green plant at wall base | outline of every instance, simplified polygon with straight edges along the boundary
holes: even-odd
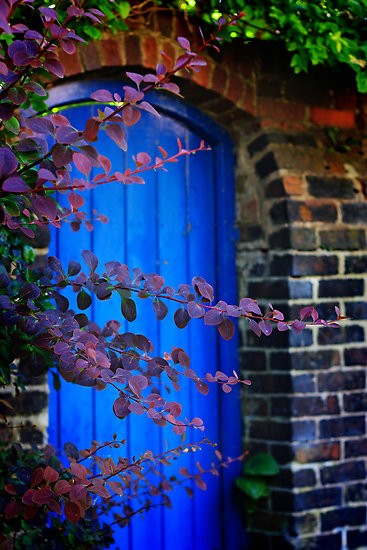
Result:
[[[236,479],[236,485],[245,496],[246,508],[246,512],[251,513],[255,511],[259,499],[268,497],[270,494],[269,481],[271,478],[279,473],[279,467],[275,459],[270,454],[264,453],[259,453],[254,455],[248,460],[244,461],[242,476]]]

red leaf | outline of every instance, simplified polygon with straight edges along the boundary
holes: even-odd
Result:
[[[44,474],[45,479],[47,483],[52,483],[57,481],[59,477],[59,473],[56,470],[49,466],[48,465],[45,469]]]
[[[136,395],[140,395],[142,390],[146,388],[148,384],[148,381],[146,377],[141,375],[136,375],[131,377],[128,383],[128,384],[130,388],[135,394]]]
[[[70,468],[73,474],[77,477],[84,480],[86,477],[88,472],[86,467],[81,464],[75,462],[74,464],[74,462],[70,464]]]
[[[109,487],[117,494],[121,496],[123,496],[123,485],[119,482],[113,481],[109,481],[111,482],[108,482]]]
[[[122,114],[123,120],[125,124],[129,127],[134,125],[140,120],[141,116],[141,114],[139,110],[134,108],[128,105],[123,109]]]
[[[80,153],[76,152],[73,155],[73,161],[77,169],[81,172],[82,172],[87,178],[90,173],[92,168],[92,164],[90,160],[84,155]]]
[[[46,488],[41,489],[37,490],[33,493],[32,499],[33,503],[40,505],[46,504],[53,498],[54,494],[52,490],[46,487]]]
[[[68,200],[73,209],[78,209],[79,207],[83,206],[84,202],[85,202],[83,197],[73,191],[71,192],[70,192],[68,196]]]
[[[65,494],[69,492],[71,488],[71,486],[69,482],[65,480],[59,480],[55,485],[54,489],[56,494],[61,495],[61,494]]]
[[[64,508],[64,512],[67,519],[72,523],[77,523],[81,516],[80,508],[79,507],[76,503],[69,501],[67,501]]]
[[[229,340],[233,337],[234,333],[234,326],[233,322],[229,319],[225,318],[221,324],[217,327],[219,332],[222,337],[223,338],[228,341]]]
[[[59,515],[62,515],[62,511],[61,507],[57,501],[55,500],[50,500],[47,504],[48,508],[55,513]]]
[[[209,388],[207,384],[204,381],[198,380],[195,383],[196,387],[201,394],[206,395],[209,393]]]
[[[44,67],[50,72],[60,78],[63,78],[65,73],[65,68],[57,59],[49,58],[44,61]]]
[[[42,467],[38,467],[32,472],[31,479],[31,486],[36,486],[40,484],[44,481],[44,472]]]
[[[204,316],[205,312],[204,308],[201,305],[194,301],[190,301],[189,303],[188,301],[187,309],[188,313],[191,318],[201,318]]]

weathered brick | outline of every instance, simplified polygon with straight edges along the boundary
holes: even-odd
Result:
[[[365,248],[366,244],[366,235],[364,230],[360,229],[338,229],[334,230],[320,231],[320,246],[326,248],[329,250],[357,250]]]
[[[47,407],[48,401],[47,393],[36,390],[20,393],[15,396],[8,394],[4,394],[3,397],[6,400],[12,405],[13,409],[11,411],[0,402],[0,413],[8,415],[12,414],[25,415],[36,414],[42,412]]]
[[[319,107],[311,107],[311,121],[316,124],[322,126],[329,126],[347,129],[355,128],[355,115],[354,110],[347,110],[327,109]]]
[[[246,415],[257,416],[268,416],[269,412],[269,400],[261,397],[246,397],[244,405]]]
[[[328,368],[340,365],[340,358],[338,350],[329,350],[309,351],[305,351],[299,352],[294,352],[288,357],[291,362],[289,368],[308,371]],[[281,354],[271,354],[270,359],[270,365],[272,369],[276,361],[280,360],[284,362],[287,358]]]
[[[342,213],[342,221],[346,223],[357,224],[365,224],[367,219],[367,202],[354,202],[352,203],[346,203],[341,205]]]
[[[290,398],[284,396],[271,399],[271,415],[274,416],[282,416],[287,417],[287,418],[291,416],[291,402]]]
[[[308,187],[311,195],[320,198],[355,198],[354,183],[352,179],[333,176],[334,177],[327,177],[307,176]]]
[[[293,388],[293,392],[297,393],[299,392],[306,393],[310,393],[315,391],[315,378],[313,374],[303,374],[297,375],[292,377]]]
[[[311,282],[303,280],[299,281],[295,280],[288,281],[289,297],[294,299],[303,298],[307,299],[312,298],[313,294],[313,286]]]
[[[330,275],[338,273],[338,258],[335,256],[297,255],[292,255],[289,254],[280,256],[274,256],[270,266],[270,273],[276,276],[283,275],[301,276],[308,275]]]
[[[292,248],[296,250],[314,250],[317,248],[316,233],[313,228],[301,228],[287,227],[273,233],[269,236],[269,244],[272,249],[283,249]]]
[[[363,549],[367,547],[367,530],[362,527],[359,529],[348,530],[347,535],[347,544],[348,550],[359,549],[359,550]],[[364,521],[360,523],[366,523]]]
[[[265,352],[253,351],[246,351],[241,353],[241,367],[245,372],[252,371],[261,371],[267,369],[267,361]]]
[[[291,432],[291,424],[288,422],[264,421],[255,421],[251,422],[250,431],[250,437],[252,438],[270,440],[274,441],[285,440],[290,440]]]
[[[311,537],[305,537],[298,542],[298,541],[295,542],[297,550],[338,550],[342,548],[342,537],[340,531],[339,533],[315,536]]]
[[[324,443],[310,443],[306,445],[298,446],[294,449],[295,455],[295,460],[300,463],[303,464],[311,462],[322,462],[332,460],[339,460],[340,456],[340,442],[326,442]]]
[[[261,178],[265,178],[268,175],[278,170],[278,164],[273,153],[269,152],[260,159],[255,165],[257,173]]]
[[[313,513],[305,513],[305,514],[294,516],[289,520],[289,531],[291,536],[299,536],[312,533],[316,533],[318,529],[318,518],[317,514]]]
[[[364,331],[363,327],[356,325],[351,325],[353,326],[342,327],[338,329],[334,328],[328,328],[326,327],[319,331],[318,338],[318,343],[321,345],[329,345],[340,344],[346,342],[364,342]]]
[[[252,387],[256,393],[269,393],[273,394],[280,393],[288,393],[292,391],[292,379],[290,375],[282,374],[264,374],[259,372],[254,379]]]
[[[339,412],[335,405],[335,400],[330,399],[329,395],[329,399],[325,399],[319,396],[296,396],[291,399],[291,409],[292,415],[296,417],[313,416],[321,415],[326,414],[334,414]]]
[[[293,458],[293,451],[291,446],[287,443],[272,443],[268,451],[275,459],[279,465],[285,465],[289,463]]]
[[[345,364],[348,366],[353,366],[358,365],[363,366],[367,365],[367,349],[366,347],[362,347],[360,348],[356,348],[346,349],[344,352]]]
[[[367,438],[360,438],[353,440],[345,441],[345,457],[347,458],[356,457],[367,456]],[[365,408],[366,411],[367,400],[367,396],[365,395],[366,399]]]
[[[294,494],[284,491],[279,491],[273,490],[271,497],[272,503],[272,507],[278,511],[288,511],[292,509],[298,512],[315,509],[334,506],[340,506],[341,502],[341,488],[321,488]]]
[[[305,487],[312,487],[316,485],[316,478],[315,471],[310,468],[306,468],[308,469],[303,469],[293,472],[293,486],[298,488]]]
[[[359,279],[350,279],[346,280],[340,279],[333,280],[321,280],[319,284],[319,297],[339,297],[358,296],[363,295],[364,291],[364,287],[363,280]]]
[[[320,438],[325,439],[334,437],[336,438],[346,436],[358,436],[365,435],[366,431],[365,426],[365,416],[355,416],[353,417],[346,417],[327,419],[320,421]]]
[[[281,299],[289,297],[289,292],[288,283],[286,279],[282,279],[270,280],[268,279],[263,281],[251,282],[248,286],[248,292],[250,296],[261,296],[262,298],[274,300],[275,299]]]
[[[363,302],[359,301],[360,302],[347,302],[345,305],[346,316],[351,318],[352,319],[367,319],[367,302]]]
[[[313,340],[313,334],[311,330],[306,329],[301,332],[303,333],[298,334],[292,331],[288,332],[289,344],[290,347],[305,347],[313,345],[314,341]]]
[[[363,503],[367,501],[367,484],[362,482],[354,484],[347,484],[345,491],[345,499],[347,503],[353,502],[356,503]]]
[[[364,461],[360,460],[361,461],[356,461],[341,463],[335,465],[322,468],[320,474],[322,484],[341,483],[360,479],[364,479],[366,474],[366,470]]]
[[[308,441],[313,440],[316,436],[316,426],[314,420],[299,420],[292,423],[292,427],[293,441],[297,442]]]
[[[44,435],[39,429],[35,428],[33,424],[29,422],[24,423],[19,429],[19,433],[20,441],[24,444],[33,445],[39,445],[44,443]]]
[[[358,254],[360,255],[351,256],[347,256],[345,259],[345,272],[346,274],[353,273],[363,273],[367,272],[367,255],[362,255]]]
[[[367,411],[367,392],[353,392],[355,393],[343,394],[343,407],[346,412],[363,412]]]
[[[277,202],[270,208],[270,217],[274,224],[281,224],[293,222],[327,222],[332,223],[337,220],[337,212],[335,204],[329,203],[321,203],[317,201],[298,201],[289,199]]]
[[[344,507],[337,510],[333,510],[325,512],[321,514],[321,527],[322,531],[331,531],[336,528],[340,528],[342,526],[357,526],[365,523],[366,515],[366,508],[361,506],[359,507],[354,506],[352,507]]]
[[[318,387],[320,392],[329,391],[343,391],[364,388],[366,380],[365,371],[359,370],[351,370],[353,371],[343,372],[319,373],[317,379],[318,377]]]

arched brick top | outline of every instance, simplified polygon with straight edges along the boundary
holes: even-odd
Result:
[[[246,47],[237,44],[223,47],[221,53],[215,58],[207,56],[208,65],[196,73],[185,73],[181,74],[185,96],[190,102],[190,96],[195,97],[194,102],[229,128],[240,117],[242,126],[245,113],[251,120],[258,119],[261,128],[280,128],[293,131],[299,131],[327,127],[338,127],[346,131],[353,131],[359,126],[365,126],[367,106],[365,98],[356,94],[350,75],[336,76],[330,73],[314,71],[307,77],[294,75],[288,68],[288,54],[277,44],[254,44]],[[152,71],[161,60],[161,50],[174,57],[182,53],[176,41],[177,36],[183,35],[195,42],[199,38],[193,35],[190,23],[176,13],[154,14],[149,21],[142,19],[131,26],[130,31],[114,35],[105,34],[102,40],[79,46],[75,54],[69,55],[62,52],[61,57],[66,69],[66,78],[97,71],[119,69],[123,67],[140,67]],[[189,81],[197,85],[190,88]],[[218,103],[219,96],[222,101]]]

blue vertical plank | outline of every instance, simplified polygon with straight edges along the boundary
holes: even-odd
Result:
[[[158,179],[158,208],[160,213],[158,223],[159,251],[159,260],[160,272],[168,285],[173,286],[176,290],[180,284],[189,282],[188,261],[188,234],[189,230],[187,215],[188,200],[187,193],[188,186],[187,175],[187,158],[181,158],[179,162],[168,166],[168,172],[160,171]],[[193,518],[193,503],[184,490],[179,487],[169,495],[172,503],[172,509],[164,508],[164,535],[165,539],[164,550],[175,550],[177,546],[177,533],[185,533],[180,539],[180,550],[192,550],[195,537]],[[161,353],[166,351],[170,353],[173,346],[189,351],[189,334],[187,329],[180,330],[174,325],[173,316],[178,304],[170,304],[168,316],[161,325],[160,346]],[[171,154],[175,153],[176,139],[179,138],[185,148],[188,144],[188,131],[183,124],[172,120],[168,125],[166,117],[159,122],[159,144]],[[183,407],[183,416],[192,417],[190,398],[190,382],[186,379],[180,379],[181,391],[177,392],[166,377],[162,378],[162,386],[167,385],[169,389],[162,393],[167,401],[178,401]],[[178,471],[181,467],[191,468],[191,455],[182,454],[174,464],[165,473],[180,478]],[[164,435],[164,443],[168,449],[174,448],[181,444],[181,437],[172,431],[172,426],[167,426]]]
[[[71,441],[80,449],[90,446],[94,436],[94,398],[92,389],[68,383],[63,380],[60,392],[51,391],[50,402],[58,404],[50,409],[50,428],[56,425],[58,430],[50,431],[50,440],[58,445],[60,451],[66,442]],[[79,251],[85,248],[91,248],[91,234],[83,227],[77,234],[72,231],[69,223],[64,223],[61,229],[54,231],[53,251],[59,258],[65,270],[70,259],[78,259]],[[85,118],[85,109],[81,107],[68,110],[65,113],[73,126],[78,127],[80,120]],[[85,210],[90,216],[92,209],[92,194],[86,194]],[[70,300],[72,307],[75,307],[75,294],[70,291],[64,292]]]
[[[145,185],[135,184],[126,186],[126,214],[125,221],[126,231],[127,263],[130,268],[140,267],[146,273],[157,272],[157,226],[158,214],[156,198],[157,194],[156,173],[151,171],[144,174]],[[158,452],[161,447],[162,428],[156,425],[145,416],[129,415],[129,436],[128,440],[130,456],[138,456],[148,450]],[[146,152],[154,159],[156,135],[156,120],[154,116],[146,113],[142,113],[142,120],[139,125],[130,127],[127,134],[128,148],[127,162],[129,167],[134,168],[134,163],[131,157],[141,152]],[[139,517],[131,524],[132,538],[132,549],[149,547],[153,543],[156,548],[162,548],[162,508],[153,508],[147,514],[143,522]],[[157,323],[150,298],[146,300],[138,300],[138,316],[128,329],[135,333],[146,335],[154,345],[159,347],[159,335]]]
[[[215,285],[215,262],[216,258],[215,241],[216,224],[215,211],[215,189],[213,185],[213,159],[215,155],[215,150],[205,151],[190,158],[189,171],[189,206],[190,228],[189,239],[190,243],[189,262],[191,274],[203,277],[211,284]],[[195,550],[206,548],[212,550],[220,548],[221,536],[221,510],[219,494],[220,484],[218,477],[209,476],[204,479],[207,483],[207,491],[196,489],[194,499],[194,512],[196,536],[195,543]],[[205,377],[206,372],[214,372],[219,367],[218,363],[217,336],[215,327],[205,327],[203,320],[193,320],[190,329],[190,347],[193,360],[193,367],[200,377]],[[216,385],[211,384],[208,396],[200,395],[194,386],[192,390],[192,406],[196,416],[203,418],[205,426],[205,436],[215,444],[218,440],[218,389]],[[197,457],[204,469],[208,468],[215,457],[212,448],[205,448]],[[202,509],[211,520],[211,525],[204,527],[200,520]],[[190,149],[198,146],[198,141],[192,135],[189,144]]]

